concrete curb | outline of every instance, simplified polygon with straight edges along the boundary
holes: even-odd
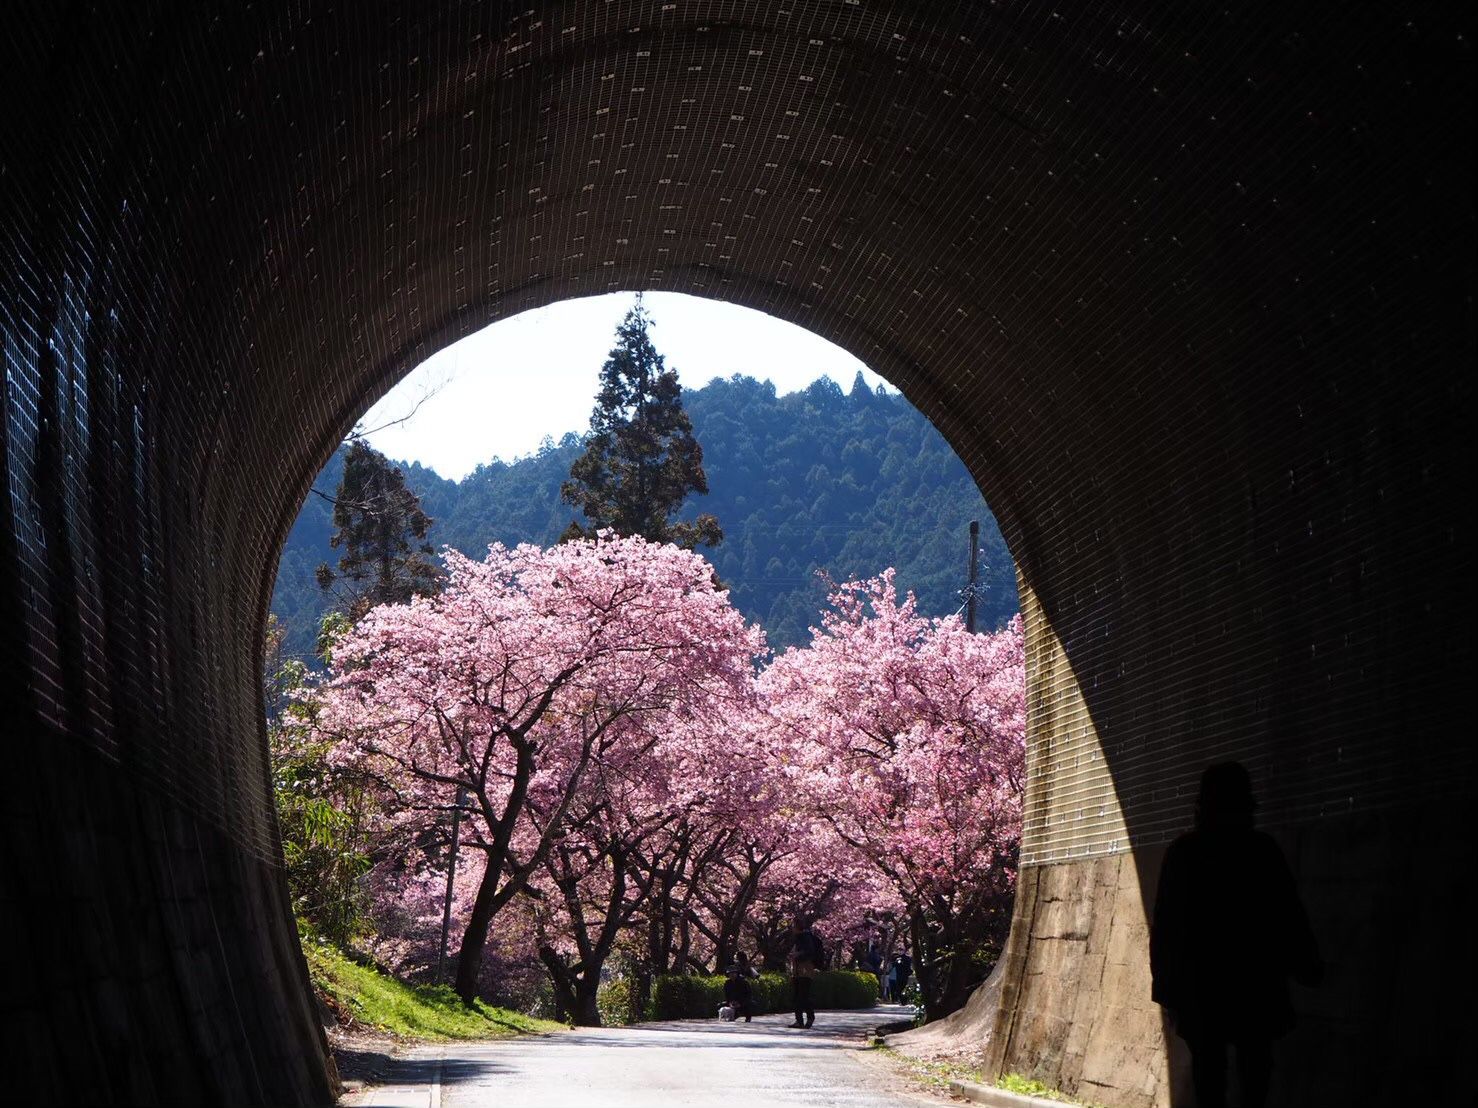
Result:
[[[360,1080],[343,1081],[340,1094],[334,1103],[342,1108],[441,1108],[446,1055],[445,1043],[434,1046],[434,1054],[428,1052],[423,1059],[433,1063],[429,1081],[403,1084],[392,1081],[386,1075],[381,1084]],[[401,1060],[412,1059],[412,1054],[401,1055]]]
[[[1002,1089],[954,1079],[948,1081],[949,1091],[955,1095],[992,1108],[1071,1108],[1071,1104],[1066,1104],[1062,1101],[1016,1093]]]

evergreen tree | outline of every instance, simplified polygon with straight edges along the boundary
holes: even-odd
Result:
[[[603,367],[585,453],[575,461],[560,492],[565,502],[582,510],[589,527],[573,521],[561,538],[592,536],[599,529],[610,528],[622,535],[640,535],[650,541],[692,549],[701,544],[715,547],[723,537],[716,517],[705,513],[692,522],[673,522],[671,516],[691,493],[708,493],[702,450],[693,434],[675,371],[667,369],[648,332],[652,324],[639,298],[617,329],[617,341]]]
[[[406,487],[403,473],[362,439],[354,439],[345,454],[342,478],[334,497],[332,547],[342,551],[336,572],[326,562],[317,568],[318,585],[326,591],[338,585],[340,607],[353,621],[373,607],[384,603],[406,603],[414,596],[437,592],[442,573],[430,557],[433,548],[425,540],[432,521],[422,509],[418,497]]]
[[[840,396],[825,388],[778,395],[772,383],[738,375],[683,390],[684,409],[701,444],[710,494],[691,496],[681,511],[686,518],[708,511],[724,522],[725,542],[706,554],[746,618],[761,621],[774,648],[805,644],[827,596],[816,570],[838,580],[875,574],[881,566],[896,565],[900,588],[916,591],[922,613],[935,617],[957,611],[966,570],[966,529],[971,518],[982,520],[982,627],[999,628],[1018,608],[1012,559],[970,474],[926,418],[897,393],[873,391],[865,404],[854,385]],[[490,462],[456,483],[418,465],[396,462],[434,524],[427,537],[438,550],[444,544],[479,557],[490,542],[554,544],[565,528],[572,510],[561,500],[560,487],[586,446],[581,437],[571,434],[523,459]],[[285,543],[272,606],[288,628],[284,654],[311,660],[326,600],[314,581],[314,568],[333,553],[332,497],[310,496]],[[319,489],[331,490],[338,484],[348,445],[337,451],[320,477]]]

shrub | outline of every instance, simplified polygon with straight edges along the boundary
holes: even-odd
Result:
[[[645,1015],[648,1020],[662,1020],[713,1017],[723,1001],[724,976],[660,975],[653,979]]]
[[[758,979],[751,982],[756,1014],[772,1012],[790,1011],[792,1002],[792,991],[789,977],[776,973],[763,973]]]
[[[855,1009],[873,1007],[879,998],[879,984],[876,975],[867,972],[846,970],[833,970],[818,974],[813,987],[813,996],[816,1008],[841,1009]]]
[[[724,976],[664,975],[654,979],[644,1017],[649,1020],[699,1019],[714,1017],[723,1002]],[[879,997],[877,978],[870,973],[842,970],[821,972],[813,981],[813,998],[817,1009],[864,1008],[873,1006]],[[765,973],[750,983],[756,1014],[790,1011],[792,1002],[791,979],[779,974]]]
[[[597,1006],[603,1026],[611,1027],[622,1026],[634,1022],[632,984],[629,978],[623,976],[613,978],[601,984],[597,991]]]

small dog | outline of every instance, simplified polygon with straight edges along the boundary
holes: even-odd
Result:
[[[726,1003],[718,1009],[718,1019],[725,1021],[735,1021],[737,1014],[737,1010],[731,1005]]]

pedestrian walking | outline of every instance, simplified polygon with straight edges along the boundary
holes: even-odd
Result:
[[[798,1028],[809,1028],[814,1024],[815,1014],[812,996],[813,980],[824,964],[824,947],[816,933],[798,918],[793,921],[790,960],[795,1020],[791,1027]]]
[[[867,949],[863,957],[862,968],[878,978],[880,994],[884,994],[884,955],[877,939],[873,939],[869,941]]]
[[[1230,761],[1208,767],[1201,780],[1194,828],[1170,844],[1162,866],[1153,914],[1150,945],[1153,999],[1164,1007],[1177,1034],[1188,1044],[1192,1061],[1192,1078],[1199,1108],[1226,1108],[1229,1051],[1235,1055],[1243,1108],[1261,1108],[1266,1104],[1272,1069],[1272,1043],[1295,1025],[1287,979],[1313,986],[1321,979],[1323,969],[1312,932],[1292,875],[1276,841],[1253,828],[1254,798],[1247,769]]]
[[[904,993],[912,973],[912,963],[911,956],[905,951],[901,951],[892,960],[889,979],[889,998],[895,1003],[902,1003]]]

